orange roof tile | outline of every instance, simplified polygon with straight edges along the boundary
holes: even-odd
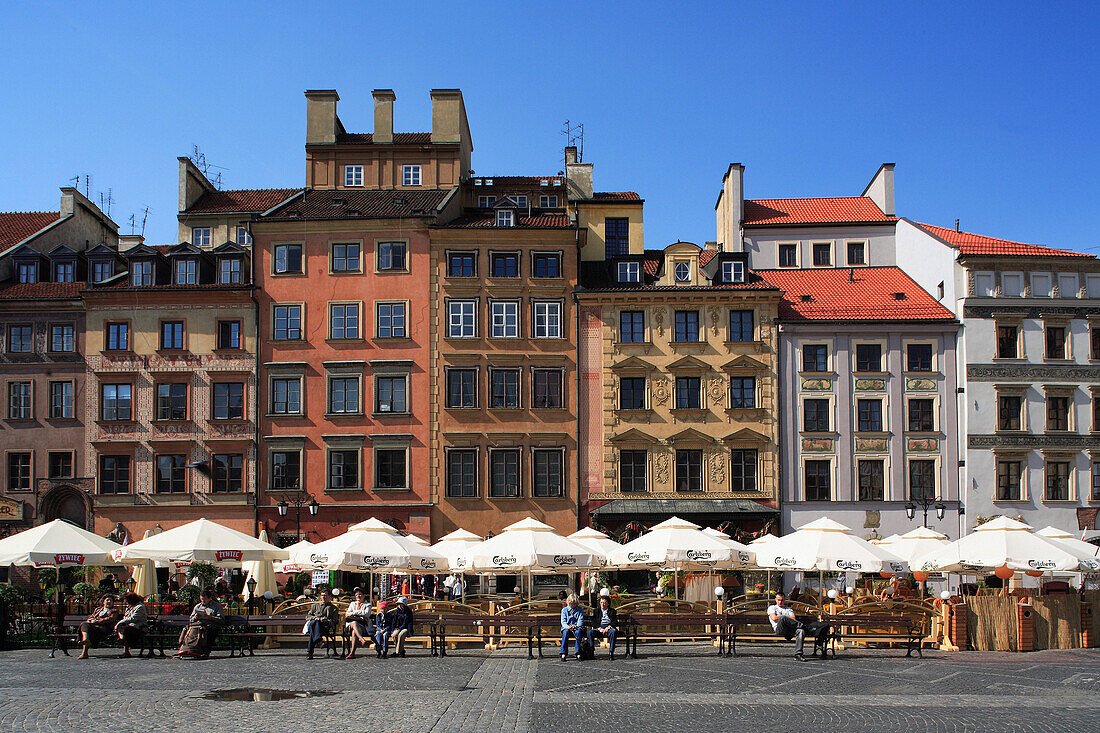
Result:
[[[545,214],[527,217],[523,216],[516,216],[514,227],[497,227],[495,215],[482,216],[476,215],[463,217],[442,225],[445,228],[488,228],[511,229],[537,228],[564,229],[574,228],[576,225],[567,214]]]
[[[11,281],[0,285],[0,300],[48,300],[71,299],[79,298],[81,291],[86,287],[84,283],[76,282],[52,282],[20,283]]]
[[[18,243],[59,219],[61,212],[0,212],[0,248],[5,248]]]
[[[393,132],[393,144],[397,145],[420,144],[431,144],[431,132]],[[373,133],[339,133],[336,138],[336,144],[373,144]]]
[[[593,200],[635,201],[642,201],[640,195],[633,191],[622,191],[618,192],[595,192],[593,195]]]
[[[1057,257],[1083,257],[1091,258],[1095,256],[1075,251],[1065,250],[995,238],[933,225],[915,222],[919,226],[959,250],[962,255],[971,255]]]
[[[746,200],[744,206],[744,222],[746,226],[852,223],[888,223],[897,221],[897,217],[885,215],[869,197],[844,197],[779,199],[764,199]]]
[[[246,189],[213,191],[204,193],[187,209],[187,213],[200,213],[263,212],[268,210],[297,193],[301,189]]]
[[[954,319],[953,314],[923,289],[898,267],[876,267],[764,270],[757,271],[764,279],[785,291],[779,310],[780,319],[801,321],[814,320],[892,321],[929,320],[945,321]]]

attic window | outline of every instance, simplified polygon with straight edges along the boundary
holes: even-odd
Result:
[[[902,292],[895,292],[891,294],[893,298],[898,301],[906,299],[906,293]]]
[[[730,283],[740,283],[745,281],[745,267],[743,262],[737,261],[728,261],[722,263],[722,276],[723,282]]]
[[[347,200],[342,198],[334,198],[330,204],[334,207],[347,206]]]
[[[292,210],[287,212],[287,216],[291,218],[299,218],[302,216],[302,212],[296,210]]]
[[[619,262],[617,269],[617,278],[619,283],[636,283],[640,281],[640,262]]]
[[[402,196],[401,198],[396,198],[394,201],[395,205],[404,206],[408,205],[408,200]]]
[[[346,212],[345,212],[347,216],[358,216],[361,214],[360,210],[356,209],[347,209]]]
[[[500,227],[510,227],[514,226],[514,211],[506,209],[497,210],[496,221],[496,225]]]
[[[804,294],[800,296],[800,301],[803,302],[813,302],[813,296],[810,294]]]

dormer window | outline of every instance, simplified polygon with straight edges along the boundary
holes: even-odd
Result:
[[[618,282],[623,283],[635,283],[640,282],[640,263],[636,262],[618,262]]]
[[[75,268],[73,262],[58,262],[54,264],[54,282],[74,282],[75,278]]]
[[[744,282],[745,274],[745,267],[743,262],[735,261],[722,262],[722,278],[724,283],[739,283]]]
[[[239,284],[242,282],[241,277],[241,259],[236,257],[227,257],[221,259],[219,263],[219,284]]]
[[[136,287],[151,286],[154,284],[153,271],[153,262],[150,260],[139,260],[131,262],[131,285]]]
[[[480,195],[478,198],[478,204],[479,208],[491,208],[495,205],[496,201],[496,197],[492,195]]]
[[[113,263],[108,260],[101,260],[92,263],[92,282],[102,282],[113,276]]]
[[[507,209],[497,210],[496,221],[496,225],[499,227],[510,227],[514,226],[515,219],[515,215],[514,211]]]
[[[212,233],[210,227],[201,227],[192,230],[192,244],[197,247],[210,247],[212,240]]]
[[[674,269],[674,274],[675,282],[679,284],[685,284],[690,282],[691,276],[691,266],[689,262],[685,261],[680,261],[675,264]]]
[[[558,204],[558,200],[556,195],[541,195],[539,204],[540,208],[557,208]]]
[[[197,260],[193,258],[187,258],[185,259],[177,259],[174,264],[174,283],[177,285],[193,285],[197,284]]]
[[[17,279],[19,283],[34,283],[38,282],[38,265],[34,262],[26,262],[17,264]]]
[[[347,165],[344,167],[345,177],[345,187],[363,187],[364,169],[363,165]]]

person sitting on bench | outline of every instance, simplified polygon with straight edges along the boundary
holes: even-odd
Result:
[[[567,657],[567,643],[571,633],[575,638],[575,655],[580,658],[582,639],[586,636],[584,625],[584,615],[579,603],[579,597],[572,593],[567,596],[566,603],[561,612],[561,620],[562,638],[560,650],[561,660],[565,661]]]
[[[308,638],[307,645],[307,659],[313,659],[315,646],[317,642],[321,641],[335,629],[339,618],[339,612],[333,601],[333,595],[330,589],[326,588],[322,591],[320,600],[311,604],[304,630]]]
[[[180,645],[175,656],[181,658],[208,659],[218,633],[225,619],[222,605],[214,599],[211,589],[204,588],[200,592],[199,601],[193,608],[186,626],[180,634]]]
[[[358,645],[369,649],[370,640],[373,635],[373,626],[370,613],[370,604],[366,600],[365,595],[361,588],[355,588],[353,592],[354,599],[348,606],[345,616],[345,633],[350,639],[350,650],[345,658],[353,659]]]
[[[387,602],[381,601],[378,606],[378,611],[374,618],[375,630],[375,641],[376,655],[380,658],[388,658],[388,646],[390,635],[394,627],[394,614],[388,607]]]
[[[106,593],[101,600],[102,605],[79,626],[79,640],[83,650],[77,659],[87,659],[89,648],[106,638],[118,620],[118,615],[114,608],[114,596]]]
[[[780,592],[775,595],[775,603],[767,608],[767,614],[774,631],[789,641],[793,638],[795,642],[795,658],[799,661],[806,661],[803,653],[804,645],[804,639],[807,632],[816,638],[822,649],[823,659],[825,655],[825,645],[830,627],[826,624],[819,622],[803,623],[797,619],[793,609],[785,605],[785,595]]]
[[[595,650],[595,639],[607,639],[609,644],[609,651],[610,659],[614,659],[615,646],[617,631],[617,614],[615,609],[610,607],[609,596],[601,594],[599,602],[599,606],[594,615],[595,628],[588,631],[588,640]]]
[[[146,624],[149,619],[141,596],[134,593],[128,593],[123,597],[127,608],[122,618],[115,626],[115,630],[118,634],[118,638],[123,642],[123,658],[131,658],[130,646],[140,640]]]
[[[397,606],[393,615],[393,626],[390,635],[390,640],[394,642],[397,656],[405,657],[405,641],[408,635],[412,634],[415,617],[413,612],[409,607],[406,598],[402,596],[397,599]]]

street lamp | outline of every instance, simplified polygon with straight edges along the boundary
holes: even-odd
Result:
[[[935,496],[929,496],[922,492],[919,496],[911,496],[905,507],[906,514],[909,520],[913,520],[918,505],[923,511],[923,527],[928,528],[928,512],[933,506],[936,512],[937,519],[942,520],[945,514],[946,508],[942,501],[938,501]]]
[[[286,517],[290,506],[293,505],[295,509],[296,527],[296,542],[301,540],[300,523],[300,509],[304,504],[311,516],[317,516],[319,509],[319,505],[311,495],[299,489],[295,495],[290,497],[289,501],[285,498],[280,501],[276,506],[278,513],[280,517]]]
[[[249,592],[248,606],[249,610],[249,615],[252,615],[255,598],[255,590],[257,582],[254,576],[250,576],[246,582]]]

